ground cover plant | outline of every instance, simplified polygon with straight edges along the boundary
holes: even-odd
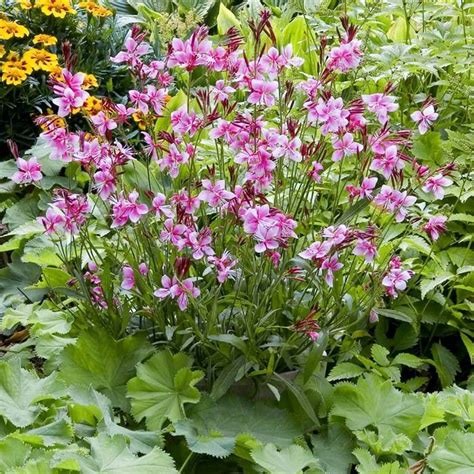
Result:
[[[473,443],[474,394],[471,368],[474,355],[472,315],[472,213],[469,42],[469,4],[446,2],[448,9],[429,2],[332,2],[193,6],[186,4],[131,4],[133,11],[114,1],[123,43],[106,57],[105,66],[123,85],[103,92],[93,111],[86,73],[67,60],[45,85],[52,110],[36,119],[42,126],[34,146],[25,152],[10,141],[12,159],[2,162],[4,207],[2,244],[5,266],[1,270],[0,472],[339,473],[467,473],[474,470]],[[165,29],[163,19],[177,22]],[[172,29],[179,37],[167,38]]]

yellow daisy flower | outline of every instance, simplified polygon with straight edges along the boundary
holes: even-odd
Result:
[[[58,128],[65,128],[66,124],[64,119],[52,113],[52,110],[48,109],[49,115],[40,115],[35,119],[35,123],[40,126],[43,131],[52,130]]]
[[[6,52],[5,47],[2,45],[0,45],[0,57],[1,59],[4,55],[5,57]]]
[[[16,3],[19,5],[21,9],[25,10],[29,10],[33,8],[33,5],[31,1],[29,0],[16,0]]]
[[[93,1],[83,1],[78,4],[79,7],[84,9],[89,12],[92,16],[99,17],[106,17],[112,15],[113,13],[112,11],[100,5],[99,5]]]
[[[102,109],[102,101],[99,97],[89,96],[86,100],[83,106],[83,110],[88,114],[91,115],[95,115],[101,111]]]
[[[1,78],[3,82],[4,82],[8,85],[19,85],[26,80],[28,76],[25,71],[17,68],[12,68],[4,69],[2,66],[2,74]]]
[[[45,46],[51,46],[56,44],[57,42],[57,37],[46,34],[39,34],[34,36],[33,41],[34,44],[42,44]]]
[[[93,88],[98,87],[98,82],[96,77],[92,74],[85,74],[85,76],[82,88],[86,90]]]
[[[23,59],[30,63],[32,67],[35,71],[42,70],[50,72],[58,65],[58,59],[57,55],[43,49],[32,48],[23,53]]]
[[[0,40],[8,40],[14,37],[18,38],[22,38],[30,34],[27,28],[14,22],[3,19],[0,18]]]
[[[24,60],[24,59],[19,57],[18,53],[14,52],[10,52],[8,56],[6,61],[2,65],[2,71],[4,72],[10,70],[18,70],[23,71],[25,75],[32,74],[33,68],[29,61]]]

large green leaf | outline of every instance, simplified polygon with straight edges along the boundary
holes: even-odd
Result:
[[[76,459],[80,465],[82,474],[94,474],[98,473],[119,474],[178,474],[172,458],[160,448],[156,447],[144,456],[138,457],[131,452],[124,437],[116,435],[112,437],[102,434],[95,438],[90,438],[91,452],[89,456],[73,455],[72,453],[71,458]]]
[[[31,451],[31,447],[16,439],[11,438],[7,438],[0,441],[0,472],[4,473],[15,467],[22,466],[26,461]]]
[[[423,413],[423,401],[415,394],[403,394],[393,387],[389,380],[386,381],[372,374],[359,379],[357,385],[342,383],[337,386],[334,393],[334,406],[331,414],[345,418],[347,426],[352,430],[361,430],[370,426],[377,428],[388,427],[396,433],[403,433],[410,437],[415,435],[418,431]]]
[[[258,447],[252,450],[251,455],[253,459],[257,464],[265,469],[265,471],[271,474],[300,474],[306,466],[317,464],[317,460],[312,456],[311,452],[298,445],[292,445],[279,451],[272,443],[267,445]]]
[[[0,362],[0,415],[17,427],[25,427],[32,424],[36,419],[42,410],[40,402],[46,400],[57,398],[60,394],[59,387],[56,382],[55,373],[45,378],[41,379],[34,373],[21,368],[20,360],[16,358]]]
[[[203,372],[191,370],[192,360],[189,356],[183,353],[173,354],[167,351],[162,351],[157,353],[146,362],[137,366],[137,376],[128,382],[128,396],[131,400],[132,412],[136,419],[140,421],[145,418],[147,425],[150,429],[160,429],[166,420],[176,421],[185,417],[184,407],[185,403],[197,403],[200,398],[200,391],[194,386],[203,376]]]
[[[474,433],[466,433],[458,431],[453,431],[449,433],[441,444],[436,445],[432,452],[428,457],[428,466],[433,469],[434,473],[445,474],[472,474],[474,471]]]
[[[118,341],[111,337],[106,330],[97,328],[88,330],[80,335],[75,345],[67,346],[60,356],[60,377],[70,385],[92,387],[108,396],[111,400],[114,406],[126,409],[128,405],[125,395],[127,382],[135,375],[135,365],[151,353],[151,346],[143,334],[132,335]]]

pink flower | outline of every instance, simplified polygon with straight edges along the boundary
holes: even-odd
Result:
[[[190,39],[183,41],[177,38],[173,38],[171,45],[171,51],[168,57],[167,64],[169,68],[178,66],[185,68],[189,71],[200,65],[206,65],[210,59],[209,55],[212,49],[212,43],[208,40],[203,38],[203,30],[198,29],[193,34]]]
[[[152,137],[149,133],[145,132],[142,132],[145,142],[148,145],[144,147],[144,149],[148,156],[150,156],[153,160],[157,161],[157,150],[160,146],[156,143],[155,143]]]
[[[106,135],[107,131],[115,129],[117,127],[117,123],[113,120],[107,117],[107,115],[101,110],[99,113],[91,117],[91,120],[97,129],[98,132],[102,135]]]
[[[390,96],[381,93],[377,93],[369,95],[362,95],[362,100],[367,106],[369,111],[375,113],[379,122],[383,125],[387,123],[388,119],[388,113],[395,111],[400,107],[395,103],[396,97]]]
[[[162,288],[155,290],[153,294],[158,298],[163,299],[169,296],[173,297],[175,296],[178,283],[178,280],[173,276],[172,280],[168,275],[164,275],[161,279]]]
[[[212,242],[211,232],[209,228],[205,228],[200,232],[190,232],[187,237],[186,243],[191,246],[192,250],[192,255],[194,259],[199,260],[206,256],[210,256],[214,255],[214,251],[210,245]]]
[[[331,248],[331,244],[327,242],[321,242],[317,241],[312,243],[308,248],[303,251],[299,253],[299,256],[307,260],[318,260],[323,258],[327,255]]]
[[[410,270],[403,270],[397,265],[391,265],[391,267],[385,276],[382,281],[382,285],[385,286],[387,294],[393,298],[396,298],[398,295],[398,291],[404,291],[407,286],[407,281],[413,276],[413,272]]]
[[[320,172],[324,169],[322,165],[318,162],[317,161],[313,161],[309,173],[308,171],[308,176],[314,181],[317,183],[321,183],[321,179]]]
[[[278,248],[279,245],[276,239],[279,233],[277,228],[273,227],[267,228],[262,226],[258,226],[256,231],[254,235],[258,242],[255,246],[255,251],[259,253],[265,252],[267,250],[272,250]]]
[[[341,45],[332,49],[329,54],[328,68],[333,69],[337,69],[342,72],[346,72],[359,66],[362,55],[360,48],[361,43],[359,40],[353,39],[352,41],[341,43]]]
[[[136,90],[130,90],[129,93],[130,100],[134,106],[138,108],[143,114],[148,114],[149,110],[149,104],[148,106],[149,99],[147,94]]]
[[[138,42],[131,36],[125,40],[125,51],[121,51],[115,56],[110,58],[111,61],[115,63],[127,63],[133,66],[137,66],[140,62],[139,58],[142,56],[147,54],[153,50],[150,45],[144,41]]]
[[[176,246],[180,245],[183,235],[187,228],[184,224],[177,224],[175,225],[172,219],[167,219],[164,223],[164,230],[160,232],[160,237],[162,241],[169,242]]]
[[[347,117],[351,113],[343,108],[344,104],[342,98],[336,98],[330,97],[326,102],[320,97],[316,105],[312,102],[305,103],[304,106],[309,109],[308,118],[309,122],[312,123],[318,122],[323,124],[321,130],[322,134],[326,135],[331,132],[336,134],[340,129],[344,129],[348,123]]]
[[[438,117],[438,113],[435,112],[433,105],[430,105],[421,110],[413,112],[410,116],[414,122],[415,121],[417,123],[420,134],[425,134],[429,129],[432,124]]]
[[[271,107],[275,102],[275,93],[278,88],[278,83],[275,81],[271,81],[267,82],[262,80],[255,79],[251,81],[251,92],[248,98],[248,102],[252,104],[266,105],[267,107]]]
[[[109,198],[109,197],[116,189],[116,177],[111,171],[107,169],[103,171],[97,171],[94,175],[94,186],[99,192],[100,197],[105,200]]]
[[[127,265],[122,268],[123,278],[121,285],[121,287],[125,290],[130,290],[134,288],[135,286],[135,279],[134,270],[129,266]]]
[[[56,105],[58,105],[58,110],[57,114],[61,117],[65,117],[70,114],[73,108],[77,108],[81,107],[84,103],[86,98],[89,97],[87,93],[82,94],[78,94],[71,89],[70,88],[66,88],[61,96],[56,98],[52,102]],[[84,94],[86,94],[85,99]]]
[[[361,144],[354,142],[353,135],[347,132],[343,136],[342,138],[334,137],[332,145],[333,143],[334,152],[332,156],[332,160],[336,162],[341,160],[344,157],[349,156],[361,151],[364,148]]]
[[[451,179],[447,178],[441,174],[436,175],[431,177],[427,179],[423,187],[422,188],[424,192],[431,193],[434,195],[436,199],[442,199],[444,196],[444,187],[447,187],[453,184],[453,181]]]
[[[38,221],[44,226],[46,234],[50,234],[64,230],[65,219],[64,215],[57,209],[53,207],[49,207],[46,212],[46,216],[38,218]]]
[[[300,152],[301,142],[300,138],[296,137],[290,140],[286,135],[279,135],[277,139],[277,143],[273,151],[273,156],[276,158],[285,157],[293,161],[298,162],[302,162],[302,156]]]
[[[217,80],[214,87],[212,90],[212,95],[214,99],[218,102],[222,102],[228,100],[230,94],[232,94],[237,90],[233,88],[233,87],[225,85],[225,81],[223,80]]]
[[[324,259],[321,265],[321,269],[326,271],[325,280],[329,287],[333,287],[334,276],[334,272],[337,271],[343,267],[343,264],[338,261],[338,256],[339,255],[335,254],[330,257]]]
[[[350,184],[346,186],[346,189],[349,193],[351,198],[359,197],[361,198],[372,199],[372,193],[377,183],[378,179],[375,177],[367,177],[363,179],[360,187],[356,187]]]
[[[266,204],[262,206],[256,206],[247,210],[243,217],[244,225],[244,231],[249,234],[256,234],[257,230],[260,225],[266,226],[271,222],[269,218],[270,211],[269,206]]]
[[[225,190],[225,180],[219,180],[215,183],[213,183],[207,179],[203,179],[202,182],[203,189],[198,196],[200,200],[208,203],[212,207],[216,207],[220,206],[224,204],[229,200],[234,198],[235,194],[231,192]]]
[[[223,283],[229,278],[235,278],[236,272],[233,268],[236,266],[237,262],[236,260],[232,258],[230,254],[226,250],[221,257],[211,256],[207,260],[213,265],[217,272],[217,279],[219,283]]]
[[[34,156],[28,160],[20,158],[17,159],[16,164],[19,171],[15,172],[11,179],[18,184],[27,184],[32,182],[36,182],[41,180],[43,176],[41,172],[42,167]]]
[[[188,113],[184,106],[177,110],[172,112],[170,117],[172,126],[174,131],[179,134],[183,135],[187,133],[191,136],[195,134],[198,129],[200,125],[200,121],[194,112]]]
[[[349,229],[344,225],[337,226],[329,226],[323,230],[323,235],[327,240],[327,242],[331,247],[339,245],[345,241],[349,234]]]
[[[153,199],[152,203],[152,207],[154,211],[157,218],[161,217],[162,215],[168,218],[173,218],[173,213],[170,208],[170,206],[165,204],[166,203],[166,199],[165,195],[161,193],[157,193]]]
[[[155,290],[154,295],[161,299],[169,297],[173,299],[177,298],[179,308],[183,311],[187,308],[189,297],[197,298],[200,294],[200,290],[194,286],[192,277],[181,282],[175,277],[171,278],[165,275],[161,278],[162,288]]]
[[[355,247],[352,253],[357,256],[363,256],[368,263],[373,261],[377,252],[376,246],[370,241],[365,239],[358,239]]]
[[[429,219],[427,223],[423,226],[423,230],[428,233],[428,234],[433,241],[437,241],[440,235],[446,230],[446,226],[447,216],[434,216]]]
[[[403,169],[404,163],[402,159],[398,157],[398,153],[396,145],[392,145],[387,147],[384,155],[376,155],[369,169],[380,172],[386,179],[390,178],[394,172]]]
[[[170,177],[174,179],[179,175],[180,167],[183,164],[187,163],[189,160],[189,155],[186,151],[180,152],[177,147],[174,143],[169,146],[169,152],[163,156],[163,158],[157,161],[162,171],[168,170]]]
[[[139,195],[137,191],[133,191],[128,195],[128,199],[124,198],[122,194],[114,203],[112,209],[113,221],[111,227],[113,228],[120,227],[126,224],[129,220],[133,223],[138,222],[142,216],[148,212],[148,208],[145,204],[141,204],[137,202]]]

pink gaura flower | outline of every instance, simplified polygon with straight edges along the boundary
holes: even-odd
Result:
[[[344,265],[338,261],[338,257],[337,252],[330,257],[324,259],[321,265],[321,269],[326,271],[325,280],[329,287],[333,288],[334,276],[334,272],[340,270]]]
[[[373,200],[374,204],[381,207],[388,212],[396,212],[396,221],[401,222],[405,219],[407,212],[407,208],[413,205],[416,201],[416,197],[412,196],[408,196],[406,191],[402,192],[394,189],[387,185],[383,185],[379,194]]]
[[[171,203],[178,207],[187,214],[190,215],[194,214],[194,212],[198,210],[200,205],[200,201],[197,196],[193,196],[188,194],[188,193],[184,188],[182,190],[171,197]]]
[[[255,234],[259,226],[262,225],[266,226],[271,222],[269,218],[270,212],[270,207],[266,204],[261,206],[256,206],[247,210],[243,217],[244,225],[244,231],[249,234]]]
[[[179,175],[180,167],[189,161],[189,154],[185,151],[180,151],[174,143],[170,144],[168,153],[163,156],[163,158],[157,161],[162,171],[167,170],[171,178],[175,178]]]
[[[207,179],[203,179],[202,182],[203,189],[198,196],[200,200],[208,203],[212,207],[216,207],[220,206],[224,204],[229,200],[234,198],[235,194],[229,191],[225,190],[225,180],[219,180],[214,183]]]
[[[237,90],[232,87],[227,85],[226,85],[224,80],[217,80],[214,87],[212,90],[212,97],[218,102],[222,102],[228,100],[230,94],[232,94]]]
[[[248,98],[248,102],[252,104],[264,105],[270,107],[274,105],[275,101],[275,94],[278,88],[278,83],[275,81],[265,81],[255,79],[251,81],[251,92]]]
[[[376,171],[380,172],[386,179],[390,178],[394,172],[403,169],[404,163],[402,159],[398,155],[397,147],[395,145],[391,145],[385,149],[385,153],[382,155],[376,155],[371,164],[370,169]]]
[[[447,187],[453,184],[453,181],[440,173],[436,175],[428,178],[422,188],[424,192],[431,193],[434,195],[436,199],[442,199],[444,196],[444,187]]]
[[[183,41],[177,38],[173,38],[171,45],[171,51],[168,57],[167,65],[171,68],[176,66],[186,68],[189,72],[198,66],[207,64],[209,60],[209,54],[212,48],[212,43],[206,39],[198,38],[203,35],[197,30],[190,39]]]
[[[423,230],[428,234],[433,241],[438,240],[440,234],[444,232],[446,229],[447,216],[434,216],[429,219],[427,223],[423,226]]]
[[[65,217],[59,210],[54,207],[49,207],[46,212],[45,216],[37,219],[44,227],[47,234],[57,233],[64,230],[65,221]]]
[[[299,253],[299,256],[307,260],[314,260],[312,261],[323,259],[329,252],[331,248],[331,244],[328,242],[322,242],[316,241],[303,251]]]
[[[169,296],[174,297],[176,292],[176,289],[178,282],[177,278],[173,276],[172,280],[169,276],[165,275],[161,279],[161,283],[162,287],[154,291],[154,296],[159,297],[157,298],[163,299]]]
[[[174,224],[173,219],[167,219],[164,223],[164,230],[160,234],[160,239],[165,242],[170,241],[173,245],[178,246],[180,245],[183,238],[183,234],[186,232],[187,228],[184,224]]]
[[[364,239],[358,239],[354,248],[353,254],[357,256],[363,256],[368,263],[372,262],[376,256],[377,250],[375,245],[371,241]]]
[[[135,286],[135,277],[133,268],[128,265],[125,265],[122,269],[123,278],[122,281],[121,285],[122,289],[126,290],[130,290],[134,288]]]
[[[323,230],[323,236],[327,239],[326,241],[331,247],[336,246],[343,243],[348,238],[349,234],[349,229],[344,225],[340,225],[338,226],[329,226]]]
[[[152,207],[156,217],[159,218],[162,216],[169,218],[173,218],[173,213],[171,210],[170,206],[165,204],[166,202],[166,198],[164,194],[160,193],[156,193],[153,199],[152,203]]]
[[[332,69],[337,69],[342,72],[346,72],[359,66],[362,53],[360,49],[361,41],[354,39],[349,42],[344,42],[339,46],[332,49],[329,54],[328,68]]]
[[[152,51],[151,47],[148,43],[143,41],[139,42],[135,39],[130,36],[125,40],[124,47],[125,45],[125,51],[120,51],[116,56],[109,58],[112,62],[120,64],[121,63],[126,63],[131,65],[136,66],[140,64],[140,57],[145,55]]]
[[[157,150],[160,146],[155,142],[150,134],[146,132],[142,132],[146,145],[144,148],[145,151],[149,157],[156,161],[158,160],[157,154]]]
[[[372,197],[372,192],[377,184],[378,178],[374,177],[367,177],[363,179],[360,187],[356,187],[352,185],[346,185],[346,189],[349,193],[351,198],[360,197],[360,198],[371,199]]]
[[[117,179],[110,169],[106,169],[95,172],[93,177],[94,181],[94,188],[98,190],[100,196],[103,200],[108,199],[113,192],[115,192],[117,183]]]
[[[385,288],[387,293],[390,297],[395,298],[398,296],[398,291],[404,291],[407,286],[407,281],[413,276],[413,272],[410,270],[402,270],[399,264],[398,259],[390,263],[390,268],[382,280],[382,284]]]
[[[154,295],[161,299],[169,297],[173,299],[177,299],[178,307],[183,311],[187,308],[189,299],[190,297],[197,298],[200,294],[200,290],[194,286],[193,279],[191,278],[186,279],[181,282],[175,277],[171,278],[165,275],[161,278],[162,287],[154,291]]]
[[[313,161],[309,173],[308,171],[308,176],[314,181],[317,183],[321,183],[321,178],[320,174],[323,169],[324,169],[321,163],[317,162],[318,161]]]
[[[15,183],[20,184],[26,184],[39,181],[41,180],[43,176],[41,172],[42,167],[34,156],[28,160],[20,158],[17,159],[16,163],[18,170],[11,178]]]
[[[396,111],[399,107],[399,105],[395,103],[396,98],[382,93],[376,93],[369,95],[362,95],[362,101],[366,104],[369,111],[375,114],[377,118],[382,125],[386,124],[388,121],[388,113]]]
[[[410,116],[413,121],[417,123],[420,134],[425,134],[429,129],[434,121],[438,118],[439,114],[435,112],[434,105],[429,105],[421,110],[413,112]]]
[[[354,142],[353,135],[347,131],[342,138],[334,137],[332,143],[334,150],[335,150],[332,156],[332,160],[336,162],[341,160],[343,158],[357,153],[362,151],[363,147],[361,144]]]
[[[326,102],[320,97],[316,105],[312,102],[307,102],[304,106],[309,109],[308,119],[310,123],[314,123],[318,122],[322,124],[321,131],[323,135],[327,135],[329,133],[337,133],[340,129],[344,129],[348,123],[347,117],[349,116],[350,112],[344,109],[344,106],[342,98],[338,98],[330,97]]]
[[[112,119],[108,117],[102,110],[98,114],[91,116],[91,120],[97,129],[98,132],[102,135],[106,135],[107,131],[115,129],[117,127],[117,123]]]
[[[273,156],[276,158],[284,157],[296,162],[302,162],[302,156],[300,150],[301,145],[301,141],[299,137],[297,137],[290,139],[285,135],[278,135],[277,138],[277,142],[275,147],[273,150]]]
[[[172,126],[174,131],[179,134],[183,135],[187,133],[191,136],[193,136],[201,125],[201,121],[198,119],[197,115],[193,112],[188,113],[185,107],[185,105],[177,110],[172,112],[170,117]]]
[[[85,100],[88,96],[88,93],[84,99],[83,94],[76,94],[71,88],[66,88],[61,96],[53,99],[53,103],[58,106],[58,110],[57,114],[61,117],[65,117],[70,114],[73,108],[79,108],[84,104]]]
[[[149,110],[149,104],[148,106],[149,99],[147,94],[139,91],[137,90],[130,90],[129,93],[130,100],[134,106],[138,108],[143,114],[148,114]]]
[[[208,260],[210,264],[212,264],[217,272],[217,279],[219,283],[224,283],[227,279],[231,278],[235,278],[237,272],[233,269],[237,264],[237,260],[233,259],[231,255],[225,250],[221,257],[209,256]]]
[[[129,221],[135,223],[139,221],[143,215],[147,214],[149,208],[144,204],[137,203],[139,196],[138,191],[132,191],[126,199],[122,194],[121,196],[113,202],[112,213],[113,219],[111,227],[114,228],[123,226]]]
[[[192,249],[192,255],[194,259],[199,260],[206,256],[210,256],[214,255],[214,251],[210,245],[212,242],[211,231],[208,227],[200,232],[191,232],[187,235],[186,242]]]
[[[278,228],[274,227],[269,228],[262,226],[258,226],[256,231],[254,235],[258,242],[255,246],[255,252],[262,253],[268,250],[273,250],[278,248],[279,244],[277,238],[279,233]]]

